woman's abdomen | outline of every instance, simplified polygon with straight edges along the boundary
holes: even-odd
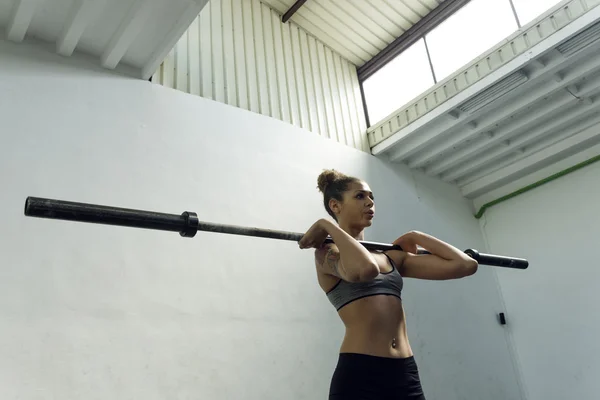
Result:
[[[340,351],[344,353],[352,353],[367,354],[384,357],[396,357],[405,358],[413,355],[408,339],[402,302],[395,296],[376,295],[358,300],[341,309],[339,314],[346,327],[346,333]]]

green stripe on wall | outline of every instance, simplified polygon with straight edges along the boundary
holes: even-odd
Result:
[[[480,219],[488,208],[489,208],[533,189],[573,172],[585,167],[598,161],[600,161],[600,155],[599,155],[575,165],[534,183],[517,190],[509,194],[487,203],[483,205],[475,215],[475,218]]]

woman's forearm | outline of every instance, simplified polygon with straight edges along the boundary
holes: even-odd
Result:
[[[323,227],[331,237],[339,250],[340,256],[340,260],[346,273],[350,276],[354,277],[354,280],[365,280],[372,279],[379,274],[379,267],[373,255],[362,245],[355,239],[336,225],[327,220],[322,220]]]
[[[425,233],[419,232],[412,232],[415,237],[414,242],[431,253],[447,260],[472,260],[467,254],[455,247],[443,241]]]

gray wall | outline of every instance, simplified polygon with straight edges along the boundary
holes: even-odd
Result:
[[[457,190],[280,121],[150,83],[123,78],[90,68],[84,60],[68,60],[28,46],[0,42],[0,186],[2,190],[0,215],[0,381],[3,399],[242,399],[325,399],[343,332],[342,323],[318,287],[310,251],[300,251],[294,243],[201,233],[191,241],[169,233],[25,218],[22,211],[25,198],[30,195],[178,213],[187,210],[198,211],[203,220],[302,232],[324,214],[315,180],[322,168],[334,168],[368,179],[377,196],[378,216],[366,239],[390,242],[410,229],[424,230],[463,248],[484,246],[478,225]],[[475,276],[457,282],[406,281],[404,298],[410,335],[429,400],[484,399],[503,400],[520,398],[503,331],[494,318],[500,303],[492,268],[483,266]]]
[[[531,268],[518,275],[509,271],[499,271],[498,276],[507,310],[508,324],[519,359],[529,400],[596,399],[600,390],[600,342],[600,322],[598,308],[600,272],[597,252],[600,235],[600,163],[596,163],[489,209],[481,223],[491,250],[495,252],[511,251],[529,259]]]

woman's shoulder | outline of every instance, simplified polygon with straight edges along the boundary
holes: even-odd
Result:
[[[395,263],[397,267],[399,267],[403,264],[406,257],[407,253],[401,250],[388,250],[383,252],[386,255]]]

